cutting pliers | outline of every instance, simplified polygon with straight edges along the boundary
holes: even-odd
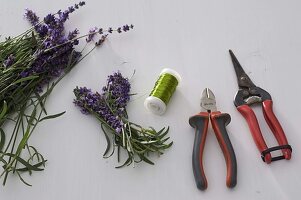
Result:
[[[273,111],[273,102],[270,94],[266,91],[261,88],[256,86],[245,72],[235,56],[231,50],[229,50],[237,78],[239,89],[234,99],[234,103],[238,111],[243,115],[247,122],[251,132],[254,140],[258,148],[261,153],[261,156],[264,162],[269,163],[273,161],[284,159],[289,160],[291,156],[292,149],[288,142],[284,132],[280,124]],[[249,106],[253,104],[262,104],[263,111],[264,117],[268,125],[272,131],[279,145],[268,149],[263,137],[259,126],[258,121],[254,112]],[[281,150],[283,151],[281,156],[272,157],[271,154],[272,151]]]
[[[193,170],[196,183],[198,189],[203,190],[207,189],[207,182],[204,171],[202,162],[203,154],[207,133],[209,121],[211,121],[212,126],[215,133],[216,137],[223,152],[227,167],[227,171],[226,184],[229,188],[233,188],[236,184],[237,180],[237,166],[236,157],[226,129],[226,126],[230,123],[231,119],[229,114],[217,111],[216,104],[215,96],[210,89],[206,88],[202,94],[201,101],[201,105],[202,111],[199,113],[189,118],[189,123],[195,130],[195,137],[193,149],[192,162]]]

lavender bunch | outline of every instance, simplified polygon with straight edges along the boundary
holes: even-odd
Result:
[[[129,101],[131,96],[130,91],[131,86],[128,79],[123,77],[121,73],[117,72],[112,75],[108,76],[107,85],[103,87],[101,93],[93,92],[89,89],[85,87],[75,87],[74,92],[75,97],[74,104],[81,109],[82,114],[91,114],[100,121],[102,129],[107,141],[107,147],[103,156],[106,158],[112,156],[116,147],[118,150],[118,161],[120,160],[119,149],[122,148],[127,151],[128,157],[126,161],[122,165],[117,168],[132,164],[133,163],[143,161],[150,164],[155,164],[147,157],[152,153],[156,153],[159,155],[163,154],[163,151],[171,146],[173,142],[167,143],[170,137],[165,137],[170,129],[162,128],[159,132],[152,128],[146,129],[139,125],[129,121],[126,109],[127,104]],[[112,146],[114,147],[110,155],[107,156]]]
[[[10,173],[18,175],[21,181],[30,186],[22,177],[22,173],[27,172],[31,174],[36,171],[43,171],[46,161],[36,148],[29,144],[29,139],[39,123],[51,119],[61,116],[64,112],[52,115],[48,114],[45,107],[46,100],[54,88],[73,68],[78,63],[105,41],[109,34],[114,32],[119,33],[126,32],[134,27],[131,25],[125,25],[116,29],[110,28],[106,30],[99,28],[93,28],[86,34],[80,35],[79,30],[75,29],[71,31],[65,30],[65,23],[74,12],[86,4],[82,1],[62,11],[62,9],[55,13],[51,13],[40,19],[33,10],[26,9],[25,13],[25,17],[32,27],[23,33],[15,37],[9,37],[0,43],[0,163],[2,163],[3,170],[0,176],[3,180],[4,186]],[[77,51],[77,46],[82,39],[86,44],[83,49]],[[10,124],[14,124],[12,131],[5,129]]]

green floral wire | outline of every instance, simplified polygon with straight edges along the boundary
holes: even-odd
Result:
[[[156,82],[154,87],[149,96],[153,96],[158,98],[160,99],[167,105],[171,98],[171,97],[176,89],[176,88],[178,84],[178,80],[172,75],[168,73],[163,73],[165,74],[160,75],[159,79]]]

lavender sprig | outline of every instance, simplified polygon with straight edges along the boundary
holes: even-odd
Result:
[[[109,76],[108,77],[106,86],[103,87],[101,93],[93,92],[89,89],[85,87],[75,87],[74,92],[75,97],[74,104],[81,109],[82,114],[91,114],[97,118],[100,122],[108,144],[104,154],[105,159],[112,145],[113,147],[114,145],[113,152],[115,147],[120,148],[120,147],[126,150],[128,154],[128,158],[121,167],[137,162],[143,161],[150,164],[154,164],[148,157],[150,153],[158,153],[159,155],[163,154],[163,151],[171,146],[173,142],[166,143],[170,137],[165,137],[169,130],[164,128],[157,132],[155,129],[151,128],[147,129],[129,121],[128,118],[126,108],[131,96],[130,91],[131,86],[128,79],[123,77],[121,73],[117,72]],[[110,139],[109,133],[113,134],[113,139]],[[118,152],[118,159],[119,157],[119,150]]]
[[[32,26],[25,32],[15,37],[9,37],[4,41],[0,43],[0,163],[2,163],[3,170],[0,176],[3,180],[3,185],[5,185],[9,174],[16,174],[25,185],[30,185],[22,177],[22,173],[27,172],[31,174],[36,171],[41,171],[45,168],[46,161],[36,148],[29,145],[29,139],[39,123],[51,119],[61,116],[64,112],[53,115],[48,114],[45,107],[46,100],[53,90],[53,89],[73,68],[78,63],[96,48],[100,46],[108,36],[109,32],[102,29],[98,29],[94,39],[98,41],[91,45],[84,45],[91,49],[76,50],[77,46],[82,39],[92,34],[91,32],[80,36],[78,28],[71,31],[67,31],[64,24],[69,19],[70,15],[86,3],[82,1],[64,10],[60,10],[54,14],[51,13],[40,19],[31,9],[26,9],[25,13],[25,17]],[[9,122],[15,126],[12,132],[5,131],[5,127]],[[6,141],[7,135],[11,137]]]

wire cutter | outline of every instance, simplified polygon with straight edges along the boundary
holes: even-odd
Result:
[[[229,188],[233,188],[237,182],[237,166],[236,157],[226,129],[226,126],[230,123],[231,119],[230,115],[226,113],[222,113],[217,110],[215,97],[213,93],[210,89],[206,88],[202,94],[201,101],[201,105],[202,111],[199,113],[189,118],[189,123],[195,130],[195,136],[193,150],[192,161],[193,171],[196,183],[198,189],[203,190],[207,189],[207,182],[204,171],[202,162],[203,154],[207,133],[209,121],[210,120],[217,139],[221,148],[223,152],[227,167],[227,171],[226,184]]]
[[[273,102],[270,94],[266,91],[261,88],[256,86],[245,72],[232,51],[229,50],[236,74],[239,88],[234,100],[234,103],[237,109],[243,116],[247,122],[253,138],[261,154],[263,161],[269,164],[273,161],[284,159],[289,160],[291,157],[292,149],[288,142],[284,132],[280,124],[273,111]],[[258,121],[254,112],[249,106],[253,104],[262,104],[263,111],[264,117],[268,125],[272,131],[279,145],[268,149],[263,137],[259,126]],[[281,150],[283,151],[281,156],[272,157],[271,154],[272,151]]]

